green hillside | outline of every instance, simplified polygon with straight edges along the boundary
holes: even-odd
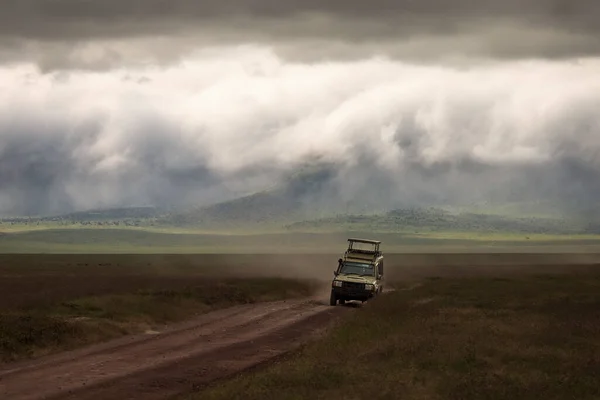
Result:
[[[156,226],[158,218],[167,212],[159,208],[151,207],[125,207],[123,208],[98,209],[76,212],[62,215],[39,217],[20,217],[0,218],[0,232],[58,228],[73,227],[145,227]]]
[[[455,213],[435,208],[426,209],[406,209],[394,210],[384,214],[367,216],[355,215],[340,215],[333,217],[297,222],[286,225],[287,229],[293,231],[311,231],[315,230],[332,231],[353,231],[357,230],[381,232],[404,232],[421,233],[450,231],[455,232],[515,233],[532,234],[557,234],[566,235],[598,233],[593,225],[580,223],[575,220],[565,218],[511,217],[502,215],[469,213],[465,212]]]
[[[124,207],[120,208],[96,209],[91,210],[76,212],[54,217],[46,217],[39,219],[42,221],[49,221],[58,219],[74,221],[100,221],[104,220],[108,221],[113,220],[138,219],[154,218],[164,213],[164,211],[155,207]]]
[[[472,232],[461,235],[455,232],[437,232],[424,235],[405,233],[382,233],[371,231],[325,232],[286,232],[241,234],[229,233],[196,233],[162,232],[149,229],[77,228],[35,230],[0,234],[0,254],[8,253],[111,254],[200,254],[234,253],[253,254],[336,254],[344,250],[347,237],[366,237],[383,241],[387,253],[514,252],[562,253],[587,252],[598,253],[600,242],[597,236],[571,235],[531,235],[529,240],[525,240],[525,235],[511,234],[476,234]],[[290,259],[294,266],[304,268],[304,260]]]

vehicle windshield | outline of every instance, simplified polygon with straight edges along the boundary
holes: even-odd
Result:
[[[342,274],[353,274],[363,276],[374,276],[374,266],[370,264],[365,263],[351,262],[344,262],[339,272]]]

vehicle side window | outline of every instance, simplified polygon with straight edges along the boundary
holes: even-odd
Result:
[[[383,275],[384,272],[383,271],[384,267],[383,262],[382,260],[378,265],[378,273],[379,275]]]

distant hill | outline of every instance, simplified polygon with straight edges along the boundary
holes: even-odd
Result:
[[[152,207],[125,207],[121,208],[97,209],[77,212],[61,215],[41,217],[20,217],[0,218],[0,226],[22,226],[37,227],[49,225],[68,226],[76,225],[81,226],[140,226],[155,225],[157,218],[167,212],[163,209]]]
[[[146,226],[179,227],[204,230],[245,229],[258,231],[262,228],[286,229],[291,231],[388,232],[425,233],[430,232],[485,232],[537,234],[600,234],[600,203],[568,201],[566,205],[553,198],[535,199],[498,197],[487,201],[472,195],[471,204],[456,204],[450,199],[439,199],[435,196],[411,197],[410,191],[400,190],[402,185],[371,171],[367,168],[345,171],[338,165],[311,161],[268,189],[212,205],[185,209],[168,210],[154,207],[127,207],[81,211],[53,217],[10,219],[0,220],[0,224],[23,223],[29,225],[41,225],[45,222],[65,226],[74,224],[78,226]]]
[[[249,195],[233,200],[180,212],[172,213],[159,220],[162,224],[187,225],[207,227],[220,227],[233,225],[278,224],[290,223],[308,218],[316,218],[330,214],[335,211],[333,198],[336,192],[334,183],[335,171],[323,166],[313,166],[302,169],[274,188]]]
[[[331,189],[322,186],[328,182],[327,176],[321,174],[319,178],[303,175],[303,179],[307,179],[314,185],[297,185],[298,181],[293,181],[284,187],[251,195],[227,202],[182,213],[174,214],[158,221],[166,223],[218,229],[233,226],[240,227],[255,226],[261,224],[283,227],[290,231],[321,231],[344,232],[356,231],[369,232],[401,232],[420,233],[452,231],[457,232],[546,234],[593,234],[600,233],[600,224],[571,217],[562,217],[557,214],[546,217],[537,216],[507,215],[481,212],[455,211],[436,207],[424,208],[415,207],[398,209],[382,213],[366,215],[340,212],[344,207],[335,208],[335,193],[328,198],[329,202],[322,209],[315,205],[317,201],[324,201],[315,196]],[[319,212],[326,215],[318,217]]]
[[[341,231],[369,231],[422,233],[440,231],[485,232],[506,232],[530,234],[567,234],[590,233],[591,226],[579,223],[573,220],[560,218],[520,217],[511,217],[491,214],[461,213],[452,213],[448,211],[436,208],[420,209],[419,208],[394,210],[384,214],[367,216],[357,215],[341,215],[333,217],[305,221],[288,224],[286,228],[293,231],[314,230]]]
[[[68,220],[76,222],[83,221],[113,220],[136,219],[154,218],[165,213],[164,210],[154,207],[124,207],[122,208],[96,209],[77,212],[57,216],[40,218],[41,221],[64,220]]]
[[[571,234],[600,232],[600,218],[591,218],[598,212],[590,209],[579,209],[573,204],[571,213],[565,213],[563,208],[547,199],[542,201],[483,202],[465,206],[450,205],[436,206],[405,205],[400,201],[394,206],[390,199],[394,190],[386,190],[391,184],[369,176],[357,179],[353,176],[340,177],[337,166],[320,163],[308,165],[286,179],[283,183],[266,190],[239,198],[205,207],[172,213],[158,219],[160,224],[211,229],[239,228],[267,226],[297,231],[325,230],[330,231],[426,232],[447,231],[480,232],[505,232],[539,234]],[[344,196],[341,189],[354,185],[354,191]]]

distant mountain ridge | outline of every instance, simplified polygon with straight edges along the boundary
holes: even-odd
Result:
[[[342,226],[348,229],[370,229],[392,231],[405,230],[423,230],[502,231],[540,233],[557,233],[566,234],[595,232],[600,224],[600,218],[594,218],[600,207],[595,210],[573,208],[572,213],[568,214],[550,200],[539,201],[507,202],[493,201],[476,203],[469,206],[416,204],[388,201],[386,189],[371,190],[369,177],[359,182],[368,186],[356,186],[354,193],[344,195],[342,188],[354,183],[352,177],[341,179],[335,165],[317,164],[302,168],[282,183],[270,189],[221,203],[170,214],[159,220],[160,223],[211,229],[234,227],[269,225],[283,227],[290,230],[315,229],[339,230]],[[385,188],[385,182],[374,182],[375,188]]]
[[[38,218],[22,218],[23,221],[60,222],[64,224],[74,223],[84,225],[107,225],[182,227],[193,229],[214,230],[237,228],[249,228],[257,231],[266,226],[293,231],[327,230],[332,231],[352,231],[425,232],[448,231],[543,233],[554,234],[576,234],[585,233],[600,234],[600,202],[594,207],[587,204],[582,208],[573,203],[569,212],[565,212],[562,204],[554,202],[552,198],[540,200],[476,201],[469,205],[445,204],[435,204],[417,201],[409,202],[396,192],[392,182],[364,171],[354,171],[350,174],[341,173],[338,165],[321,162],[306,164],[270,188],[216,204],[188,209],[167,209],[148,206],[101,209],[75,212],[59,216]]]
[[[172,213],[159,221],[168,224],[184,225],[217,226],[223,225],[256,224],[291,222],[313,217],[318,217],[328,213],[333,203],[331,199],[335,194],[335,185],[332,183],[335,177],[335,171],[327,168],[314,168],[309,167],[298,171],[281,184],[270,189],[231,200],[208,206],[195,208],[190,210]]]

